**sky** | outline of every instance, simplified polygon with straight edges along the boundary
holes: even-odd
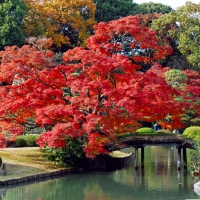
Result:
[[[186,2],[189,1],[197,4],[200,3],[200,0],[134,0],[132,1],[139,4],[143,3],[147,3],[150,2],[159,3],[170,6],[171,7],[174,9],[176,9],[178,7],[185,5]]]

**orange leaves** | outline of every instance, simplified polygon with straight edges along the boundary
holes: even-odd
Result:
[[[84,1],[77,0],[67,0],[49,1],[51,0],[44,1],[40,1],[26,0],[27,5],[28,9],[26,13],[25,22],[22,27],[24,32],[27,37],[31,35],[35,37],[41,36],[45,36],[53,39],[54,46],[59,47],[63,47],[64,45],[68,45],[68,47],[72,47],[75,45],[84,45],[86,40],[89,36],[93,29],[93,25],[95,24],[95,11],[96,7],[95,3],[91,0],[82,0]]]

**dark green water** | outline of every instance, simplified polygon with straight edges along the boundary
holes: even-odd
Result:
[[[119,170],[108,172],[97,172],[89,173],[73,174],[60,178],[55,178],[51,180],[47,180],[23,185],[0,187],[0,200],[175,200],[196,199],[200,199],[200,197],[194,192],[193,185],[195,182],[199,181],[199,178],[193,179],[188,172],[183,169],[179,172],[177,171],[176,164],[176,149],[169,147],[154,147],[145,147],[145,166],[144,170],[139,169],[135,170],[133,166]]]

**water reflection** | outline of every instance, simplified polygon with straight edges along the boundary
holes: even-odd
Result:
[[[168,200],[200,199],[200,197],[193,191],[193,183],[199,180],[193,180],[189,175],[186,170],[177,171],[176,165],[175,150],[168,147],[147,147],[145,150],[145,168],[141,169],[135,170],[133,166],[125,169],[108,172],[99,172],[83,174],[77,174],[69,175],[65,177],[22,185],[5,187],[0,188],[0,200],[117,200],[158,200],[156,199]]]

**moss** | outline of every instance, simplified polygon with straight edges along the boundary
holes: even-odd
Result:
[[[144,127],[140,128],[135,132],[140,134],[147,133],[155,133],[153,129],[148,127]]]

